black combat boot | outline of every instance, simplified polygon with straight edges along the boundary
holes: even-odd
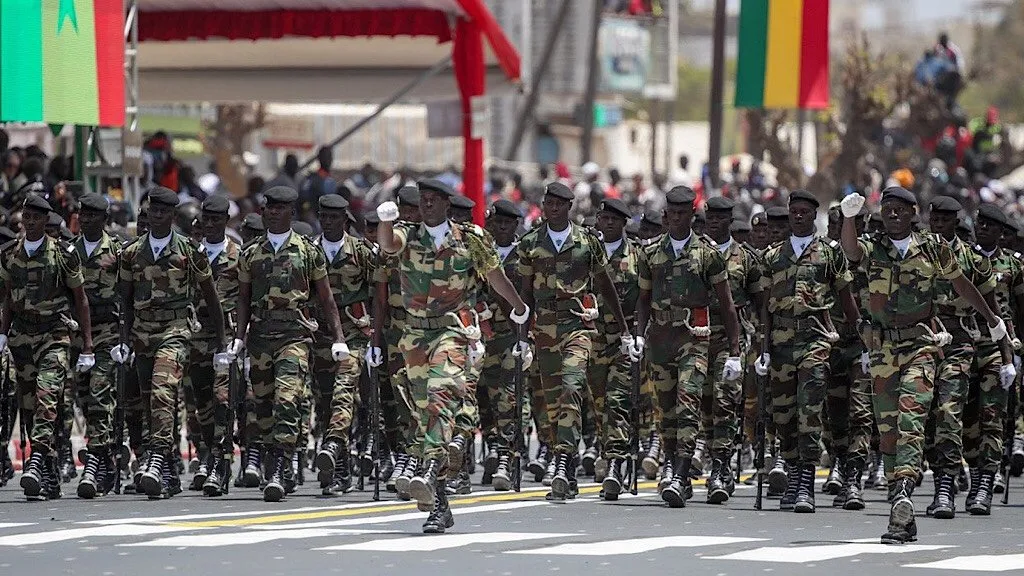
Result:
[[[396,491],[399,498],[403,500],[407,500],[411,499],[409,488],[411,480],[417,474],[420,462],[418,458],[409,455],[405,466],[396,479]]]
[[[785,463],[784,468],[786,471],[786,485],[780,501],[779,510],[792,510],[795,505],[798,491],[800,487],[799,476],[799,470],[794,462],[793,464]],[[772,472],[776,472],[773,468]],[[770,474],[769,479],[772,479]]]
[[[724,464],[722,460],[716,458],[712,462],[712,469],[706,483],[707,493],[707,503],[712,504],[720,504],[725,503],[730,498],[726,486],[725,477],[731,477],[731,470]]]
[[[6,486],[7,483],[14,477],[15,471],[13,463],[7,449],[0,449],[0,487]],[[7,444],[1,441],[0,442],[1,443]]]
[[[168,499],[182,492],[180,477],[181,468],[171,463],[181,462],[180,454],[176,454],[174,450],[166,455],[161,477],[161,494],[157,497],[160,499]],[[156,499],[151,496],[150,499]]]
[[[352,480],[350,470],[350,459],[346,457],[335,458],[335,465],[330,483],[322,489],[322,495],[327,496],[336,496],[350,493],[353,489]],[[346,454],[348,451],[343,449],[342,454]]]
[[[483,474],[481,480],[481,485],[492,485],[493,481],[493,477],[498,467],[500,455],[499,451],[493,438],[484,438],[482,445],[484,450],[483,465]]]
[[[705,455],[706,441],[703,437],[696,440],[696,445],[693,456],[691,460],[692,464],[691,463],[690,477],[693,479],[697,479],[703,476],[705,467]]]
[[[339,459],[349,461],[348,454],[348,450],[343,450],[342,444],[334,439],[330,439],[323,442],[314,459],[314,463],[318,473],[318,480],[321,488],[325,490],[332,484]]]
[[[138,483],[138,488],[151,499],[160,499],[163,492],[163,471],[165,460],[165,454],[154,451],[152,451],[148,460],[145,470],[143,470]]]
[[[46,472],[44,471],[45,461],[44,452],[40,449],[32,451],[30,458],[24,468],[20,483],[25,495],[29,500],[40,499],[45,499],[44,493]]]
[[[77,471],[70,441],[65,441],[61,446],[59,452],[59,477],[61,483],[67,483],[77,477]]]
[[[625,460],[621,458],[612,458],[609,462],[607,473],[602,483],[603,498],[607,501],[617,501],[619,496],[624,490],[624,480],[622,470],[625,464]]]
[[[796,479],[798,483],[797,491],[793,509],[797,513],[815,513],[815,492],[814,488],[815,472],[815,466],[811,463],[806,463],[801,465],[797,468],[799,476]]]
[[[557,457],[553,452],[547,464],[545,471],[540,481],[542,485],[550,487],[555,476],[557,468]]]
[[[784,496],[790,484],[789,477],[786,464],[780,456],[776,456],[773,467],[768,474],[768,484],[767,497],[773,497]],[[789,508],[779,508],[783,510]]]
[[[874,468],[872,475],[873,479],[873,485],[876,490],[888,490],[889,484],[885,474],[883,456],[881,452],[876,453],[877,464]]]
[[[579,466],[579,461],[580,457],[577,455],[570,455],[568,460],[567,471],[569,487],[569,492],[566,498],[571,500],[576,498],[579,492],[577,477],[577,469]]]
[[[212,451],[202,449],[199,455],[197,464],[192,481],[189,486],[189,491],[201,491],[205,483],[211,469],[216,465],[215,461],[212,457]]]
[[[227,494],[229,489],[231,477],[232,461],[230,457],[224,457],[219,450],[212,452],[213,459],[210,465],[209,473],[202,487],[204,495],[208,497],[218,497]]]
[[[391,473],[387,478],[385,484],[385,488],[387,492],[397,493],[397,480],[404,470],[410,457],[404,452],[396,451],[394,464],[392,468]]]
[[[868,465],[867,476],[864,482],[864,489],[870,489],[872,488],[881,489],[888,486],[883,480],[882,486],[876,486],[877,481],[884,478],[884,474],[883,457],[880,451],[876,450],[871,452],[871,460]]]
[[[551,491],[548,496],[548,499],[554,501],[564,501],[569,499],[571,493],[570,478],[570,466],[575,473],[574,464],[568,454],[556,453],[553,460],[554,466],[554,471],[551,482]]]
[[[378,456],[377,473],[380,477],[380,481],[385,483],[385,485],[389,482],[394,473],[395,467],[391,450],[388,447],[386,443],[379,445],[378,452]]]
[[[248,488],[255,488],[260,487],[264,477],[263,472],[262,444],[252,443],[247,448],[245,466],[241,476],[242,482],[242,486]],[[275,468],[277,463],[272,463]]]
[[[99,495],[104,494],[103,489],[106,485],[106,473],[108,473],[105,453],[97,452],[88,452],[87,454],[82,476],[77,488],[77,494],[79,498],[86,499],[92,499]]]
[[[674,477],[674,463],[671,455],[666,454],[665,461],[662,470],[661,477],[659,481],[658,488],[659,493],[668,487]]]
[[[472,493],[472,486],[468,466],[464,465],[462,470],[449,479],[446,483],[446,493],[450,495],[466,495]]]
[[[423,532],[430,534],[440,534],[444,533],[446,529],[454,526],[454,521],[444,487],[445,482],[443,478],[439,478],[436,483],[436,491],[434,495],[435,502],[426,521],[423,526]]]
[[[653,480],[657,477],[661,464],[661,437],[655,432],[651,432],[646,451],[641,466],[647,480]]]
[[[60,460],[57,455],[51,453],[44,456],[43,472],[44,470],[43,487],[43,493],[46,500],[54,500],[62,498],[61,479],[61,465]]]
[[[448,446],[448,456],[449,476],[459,472],[463,469],[465,462],[465,456],[467,451],[468,443],[466,437],[461,434],[456,434]]]
[[[582,469],[585,476],[593,477],[595,474],[595,467],[599,452],[596,445],[596,440],[591,439],[588,443],[581,460]]]
[[[536,482],[541,482],[544,477],[550,461],[552,458],[548,446],[542,442],[538,449],[536,458],[530,461],[527,466],[527,471],[534,475]]]
[[[673,467],[673,475],[669,483],[661,493],[662,500],[666,502],[672,508],[680,508],[685,507],[688,494],[692,494],[692,490],[689,472],[692,466],[692,456],[678,456],[675,461]]]
[[[497,453],[498,459],[492,478],[492,486],[495,491],[511,491],[513,474],[514,473],[511,455],[507,449],[499,448]]]
[[[887,531],[881,538],[881,544],[901,544],[916,541],[917,531],[914,515],[915,511],[911,497],[916,484],[915,479],[905,478],[898,478],[888,489],[892,495],[891,502],[891,508]]]
[[[409,494],[411,498],[417,501],[417,508],[421,511],[429,512],[434,510],[437,491],[445,492],[444,479],[441,462],[436,459],[426,460],[421,472],[412,478],[409,483]]]
[[[994,472],[981,471],[979,475],[978,490],[974,501],[968,508],[968,512],[972,515],[981,515],[986,516],[991,514],[991,506],[993,495],[994,478],[995,474]]]
[[[969,488],[969,479],[967,471],[964,467],[961,467],[959,472],[957,476],[956,483],[957,492],[966,492]]]
[[[969,487],[966,498],[965,507],[968,511],[976,501],[978,492],[980,485],[980,476],[981,472],[979,468],[971,467],[969,473]]]
[[[863,472],[862,464],[860,460],[851,458],[847,461],[844,483],[843,493],[835,499],[838,501],[840,497],[844,497],[844,501],[840,504],[844,510],[848,510],[855,511],[864,509],[865,505],[863,498],[861,487],[861,479]],[[837,505],[834,501],[833,506]]]
[[[375,444],[375,436],[371,433],[367,433],[366,438],[366,445],[359,455],[359,464],[360,472],[363,477],[369,478],[372,476],[374,465],[373,454],[376,449]]]
[[[1011,453],[1011,457],[1009,470],[1009,474],[1014,477],[1020,477],[1024,472],[1024,436],[1020,435],[1015,435],[1013,441]]]
[[[846,460],[845,456],[841,454],[837,454],[833,459],[828,476],[822,487],[822,493],[829,495],[838,495],[843,486],[843,475],[844,465]]]
[[[1007,480],[1001,469],[994,474],[993,489],[993,494],[1001,494],[1005,491],[1006,487]]]
[[[285,478],[286,469],[290,468],[291,464],[290,459],[286,459],[284,451],[279,448],[273,448],[268,455],[271,466],[270,474],[266,485],[263,489],[264,502],[280,502],[284,497],[286,493]]]
[[[936,493],[932,506],[929,506],[931,513],[930,515],[938,519],[953,519],[955,515],[955,478],[951,475],[945,475],[939,474],[936,479],[935,484]]]

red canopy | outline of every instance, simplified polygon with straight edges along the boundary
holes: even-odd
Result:
[[[262,55],[252,47],[263,45],[266,50],[295,50],[295,38],[315,39],[423,37],[435,39],[438,44],[452,41],[452,59],[463,111],[465,194],[477,203],[475,215],[481,222],[485,208],[483,194],[483,142],[472,133],[472,99],[485,94],[486,59],[484,41],[506,77],[513,82],[520,79],[519,55],[481,0],[139,0],[139,23],[140,55],[143,79],[151,67],[159,71],[169,68],[189,66],[187,49],[202,41],[214,42],[219,50],[224,45],[243,49],[233,61],[224,53],[203,56],[194,52],[194,58],[224,58],[224,65],[258,74],[261,67],[279,68],[282,63],[252,61]],[[395,51],[395,46],[384,47],[380,40],[372,40],[383,48],[380,53],[393,68],[407,57],[411,68],[422,64],[423,54],[413,46]],[[163,65],[147,66],[147,47],[169,43],[163,51]],[[327,46],[328,57],[343,54],[344,46],[316,41],[310,43],[319,57]],[[359,55],[360,68],[374,68],[376,57],[372,52]],[[194,94],[196,100],[215,100],[225,91],[210,84],[210,97]],[[302,100],[302,81],[289,86],[277,86],[293,93],[296,100]],[[281,80],[271,72],[265,76],[268,83]]]

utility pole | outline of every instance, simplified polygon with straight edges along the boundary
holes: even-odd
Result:
[[[593,12],[591,24],[592,25],[590,39],[586,90],[584,96],[583,123],[581,141],[581,164],[590,161],[594,126],[594,107],[598,85],[600,69],[599,70],[598,54],[599,32],[602,18],[603,0],[594,0],[592,8]]]
[[[717,190],[720,186],[720,179],[719,170],[722,142],[723,116],[724,66],[724,50],[726,15],[726,0],[716,0],[714,17],[713,56],[711,90],[709,108],[710,133],[709,138],[709,153],[708,157],[710,186]]]

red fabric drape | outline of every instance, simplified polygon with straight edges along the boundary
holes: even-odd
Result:
[[[484,95],[485,89],[485,67],[483,47],[483,34],[480,28],[473,23],[464,19],[459,19],[456,28],[453,50],[453,65],[461,99],[463,116],[464,158],[464,195],[476,203],[474,210],[474,219],[479,226],[484,224],[486,206],[483,192],[484,186],[484,160],[483,139],[472,137],[472,97]]]
[[[521,78],[520,59],[517,51],[506,36],[488,8],[483,4],[482,0],[459,0],[459,4],[466,13],[467,17],[483,32],[502,70],[510,80],[517,81]]]

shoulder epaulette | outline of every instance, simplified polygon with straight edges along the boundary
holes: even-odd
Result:
[[[1014,252],[1013,257],[1019,259],[1023,257],[1024,257],[1020,252]]]
[[[838,241],[834,240],[829,240],[828,245],[832,248],[834,249],[838,249],[840,245]]]

